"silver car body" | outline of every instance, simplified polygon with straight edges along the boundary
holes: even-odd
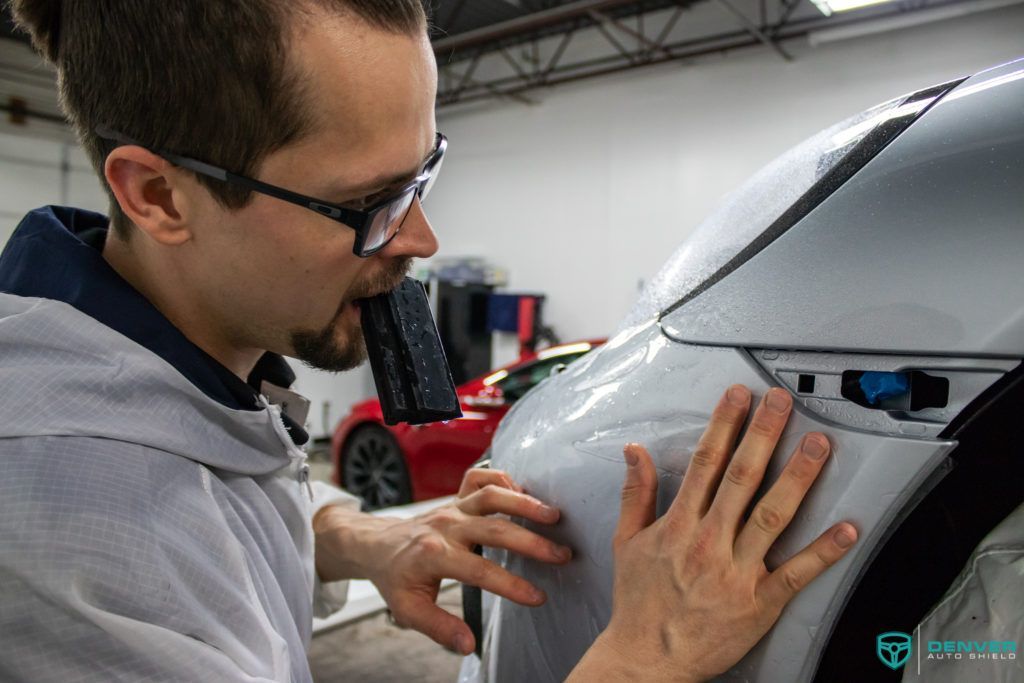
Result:
[[[542,608],[527,608],[484,594],[482,610],[482,657],[467,658],[461,678],[467,681],[562,681],[610,619],[613,567],[610,540],[617,524],[625,442],[643,442],[654,456],[660,476],[659,515],[675,495],[690,456],[723,389],[733,383],[747,384],[758,397],[773,386],[789,389],[796,406],[779,448],[788,455],[805,433],[817,429],[829,435],[834,453],[794,522],[768,555],[770,567],[787,558],[839,520],[853,521],[862,538],[848,555],[798,596],[759,645],[721,680],[812,681],[836,626],[859,581],[892,532],[954,465],[955,422],[1020,370],[1024,339],[1024,59],[879,106],[809,140],[759,173],[697,231],[664,266],[613,340],[526,395],[506,417],[491,447],[492,466],[506,471],[535,495],[562,508],[562,520],[550,536],[574,548],[575,560],[559,570],[517,556],[488,551],[488,555],[545,590],[550,598]],[[881,410],[859,405],[843,395],[843,372],[922,372],[949,381],[947,405],[913,410]],[[771,463],[766,483],[778,476],[783,458]],[[813,390],[801,383],[813,375]]]

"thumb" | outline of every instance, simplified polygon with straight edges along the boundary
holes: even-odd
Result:
[[[463,655],[470,655],[475,649],[475,640],[469,627],[464,621],[443,609],[425,595],[413,594],[393,601],[391,611],[396,624],[401,627],[414,629],[425,635],[444,647]]]
[[[657,474],[652,458],[646,449],[639,444],[631,443],[624,447],[624,457],[627,465],[625,479],[622,490],[620,517],[614,540],[616,546],[628,540],[654,522],[657,493]]]

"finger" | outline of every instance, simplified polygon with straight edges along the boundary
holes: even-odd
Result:
[[[455,502],[457,508],[469,515],[484,516],[494,514],[506,514],[511,516],[520,517],[542,524],[552,524],[558,521],[560,514],[558,509],[548,505],[531,496],[492,484],[488,484],[470,495]]]
[[[792,400],[788,392],[777,387],[768,391],[757,408],[749,426],[726,469],[717,493],[708,512],[717,516],[722,520],[724,527],[738,530],[743,514],[761,483],[767,466],[791,412]]]
[[[396,625],[405,628],[412,628],[422,633],[441,645],[467,656],[475,650],[475,639],[471,630],[465,622],[440,607],[426,595],[414,594],[395,600],[390,608]]]
[[[820,473],[830,449],[828,440],[823,434],[813,433],[805,436],[800,446],[792,456],[778,479],[756,505],[738,537],[735,546],[735,557],[738,562],[753,564],[762,563],[770,547],[790,522],[809,489]]]
[[[707,512],[726,463],[735,446],[737,438],[748,413],[751,397],[749,389],[742,385],[733,385],[723,395],[712,414],[710,421],[695,449],[687,466],[682,484],[669,512],[674,515],[681,513],[701,517]]]
[[[777,615],[794,596],[827,569],[843,557],[857,540],[857,530],[850,524],[845,522],[832,527],[799,553],[765,577],[758,589],[758,595],[762,605]]]
[[[639,444],[627,444],[623,451],[627,467],[621,497],[620,517],[613,541],[613,546],[618,546],[652,524],[655,520],[657,491],[657,473],[653,460],[647,450]]]
[[[564,564],[573,557],[569,548],[555,543],[508,520],[497,518],[485,518],[471,517],[463,524],[453,530],[454,539],[468,546],[477,545],[505,549],[527,557],[547,563]]]
[[[546,595],[531,583],[496,564],[480,556],[467,551],[462,551],[452,555],[447,567],[442,568],[442,576],[454,579],[468,585],[477,587],[525,606],[537,606],[546,602]]]
[[[519,492],[523,492],[522,487],[515,483],[509,475],[503,471],[483,468],[470,468],[464,475],[457,497],[463,498],[488,485],[493,485]]]

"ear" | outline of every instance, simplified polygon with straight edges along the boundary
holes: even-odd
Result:
[[[127,145],[115,148],[107,157],[104,168],[105,177],[122,210],[129,220],[158,243],[168,246],[178,246],[193,238],[189,226],[190,210],[189,191],[195,191],[195,187],[189,187],[185,175],[168,161],[139,146]]]

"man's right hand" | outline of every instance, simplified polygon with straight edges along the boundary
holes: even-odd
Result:
[[[702,681],[729,670],[770,630],[789,601],[816,577],[844,556],[858,536],[852,524],[840,522],[772,572],[763,561],[770,547],[787,526],[827,459],[830,444],[822,433],[808,433],[771,489],[761,499],[745,522],[744,514],[763,479],[766,468],[790,415],[792,400],[786,391],[772,388],[761,402],[739,446],[733,449],[750,407],[751,395],[747,388],[736,384],[722,397],[692,457],[675,500],[664,517],[654,519],[658,477],[651,457],[641,445],[631,444],[624,449],[627,466],[619,523],[613,542],[616,564],[611,622],[572,673],[569,680]]]
[[[369,578],[386,601],[396,625],[417,629],[441,644],[467,656],[477,645],[468,624],[435,604],[442,579],[452,578],[529,607],[544,604],[547,596],[531,583],[472,551],[478,545],[507,550],[541,562],[560,565],[571,560],[571,550],[496,514],[519,517],[540,525],[555,525],[561,512],[528,495],[506,474],[498,470],[472,469],[467,472],[455,501],[408,519],[378,517],[330,506],[321,510],[312,520],[316,538],[316,560],[319,577],[326,581],[354,578]]]

